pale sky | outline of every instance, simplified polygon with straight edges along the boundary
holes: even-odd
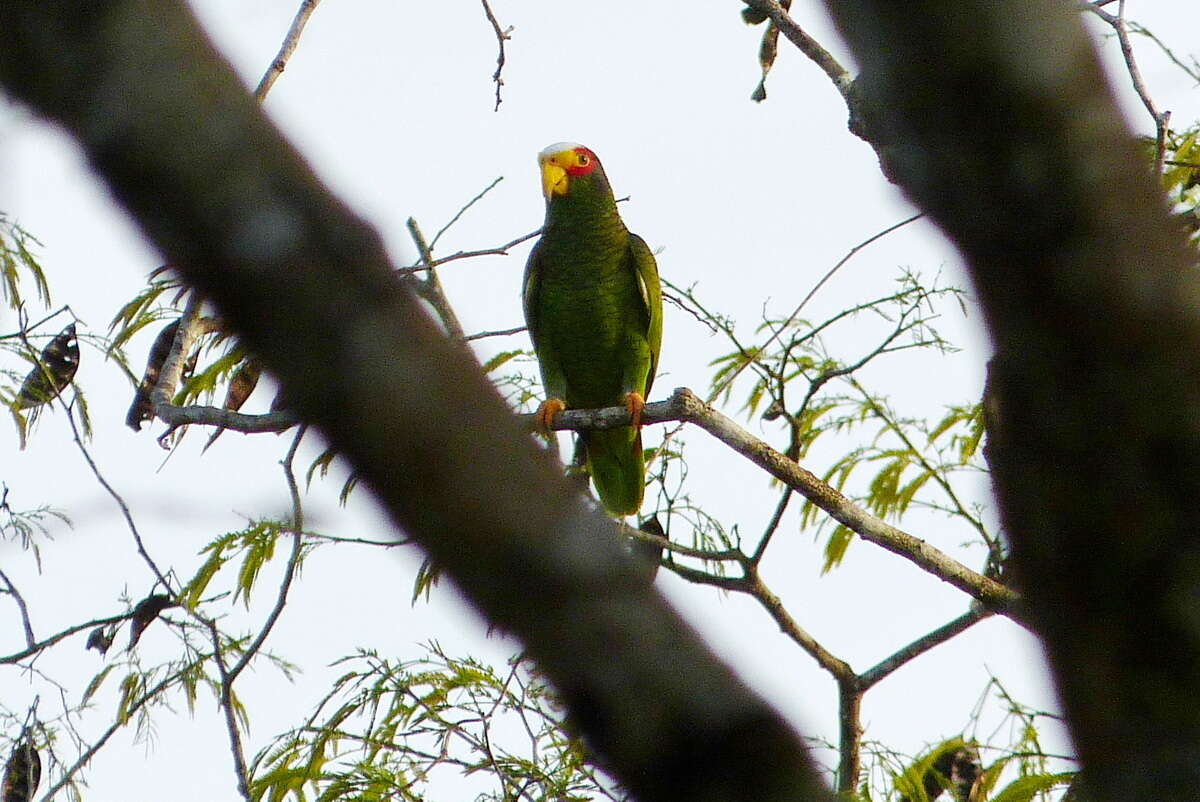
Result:
[[[534,155],[561,139],[587,144],[602,158],[628,225],[658,251],[661,274],[736,320],[749,340],[763,313],[785,314],[849,248],[914,211],[880,174],[871,148],[847,132],[844,103],[824,75],[784,41],[765,104],[752,104],[760,29],[743,26],[734,0],[675,3],[492,0],[502,25],[512,25],[500,112],[493,112],[496,40],[478,2],[402,3],[327,0],[317,11],[265,107],[331,188],[381,231],[398,265],[413,260],[404,220],[415,215],[429,236],[497,176],[505,179],[442,239],[439,254],[496,246],[540,226],[543,209]],[[270,645],[306,671],[293,685],[267,668],[249,673],[238,686],[251,714],[248,755],[307,714],[334,673],[324,666],[361,645],[399,658],[420,656],[419,644],[434,637],[453,655],[475,654],[502,663],[514,646],[485,634],[485,627],[443,584],[430,604],[409,605],[416,553],[381,554],[349,546],[321,549],[309,563]],[[97,429],[90,448],[109,481],[125,496],[155,558],[191,576],[205,542],[257,515],[285,513],[288,497],[277,465],[288,438],[227,434],[202,457],[203,433],[193,432],[168,462],[154,442],[162,423],[134,435],[122,422],[132,393],[119,370],[86,344],[79,376]],[[0,107],[0,209],[37,236],[54,292],[97,336],[160,261],[89,172],[71,141],[10,104]],[[1,544],[4,567],[28,598],[39,638],[89,618],[121,612],[118,595],[144,596],[151,583],[115,506],[91,477],[59,412],[45,416],[27,451],[18,452],[12,427],[0,426],[1,478],[17,510],[49,503],[74,519],[42,545],[42,571],[13,543]],[[765,578],[805,628],[860,671],[967,609],[966,596],[870,544],[855,541],[842,568],[821,576],[823,537],[800,531],[795,502],[764,564]],[[910,753],[959,732],[992,673],[1021,701],[1049,710],[1055,707],[1036,642],[1009,621],[993,618],[901,670],[867,694],[863,710],[867,738]],[[749,600],[687,585],[664,570],[657,583],[728,660],[805,734],[837,740],[834,684]],[[203,698],[197,713],[158,711],[153,743],[135,742],[132,729],[118,734],[87,772],[88,800],[232,800],[238,798],[221,718]],[[899,357],[866,375],[904,414],[940,417],[943,406],[977,401],[988,350],[978,315],[946,307],[939,326],[963,351],[951,357]],[[816,320],[891,288],[902,266],[964,285],[959,259],[932,226],[919,221],[861,252],[819,293],[805,315]],[[692,497],[751,541],[770,517],[776,496],[765,475],[700,432],[687,432]],[[191,5],[251,88],[270,62],[298,6],[298,0],[197,0]],[[448,264],[441,277],[467,332],[508,328],[522,323],[518,290],[528,243],[509,255]],[[654,401],[679,385],[706,390],[712,360],[731,348],[670,306]],[[381,536],[388,528],[361,490],[347,512],[336,507],[340,475],[314,484],[306,499],[308,527],[349,536]],[[1128,10],[1182,56],[1200,53],[1200,5],[1191,0],[1129,0]],[[1137,39],[1137,53],[1149,91],[1183,125],[1200,117],[1200,91],[1147,40]],[[929,515],[907,518],[901,526],[976,568],[984,556],[963,527]],[[78,693],[105,661],[77,640],[40,660],[37,667]],[[0,695],[10,710],[22,711],[40,692],[44,708],[57,709],[51,686],[11,667],[0,673]],[[796,0],[792,15],[851,67],[817,3]],[[79,728],[100,733],[112,719],[119,668]],[[178,647],[167,631],[151,629],[137,648],[144,665],[163,659]],[[3,599],[0,650],[11,652],[23,643],[15,608]],[[1133,126],[1145,133],[1150,124],[1122,74],[1113,73]],[[741,392],[725,411],[749,430],[779,445],[779,429],[738,415]],[[267,577],[240,625],[257,626],[274,591]],[[867,321],[831,347],[846,356],[875,332]],[[482,343],[480,356],[529,345],[521,335]],[[817,448],[806,466],[820,475],[840,451]],[[140,372],[152,334],[131,345],[131,360]],[[264,412],[272,396],[264,387],[246,409]],[[15,330],[15,317],[0,311],[0,334]],[[1115,42],[1102,43],[1111,64],[1120,67]],[[297,465],[316,455],[314,440]]]

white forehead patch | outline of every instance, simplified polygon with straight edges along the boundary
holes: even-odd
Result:
[[[577,143],[571,142],[560,142],[549,145],[538,154],[539,159],[547,158],[568,150],[573,150],[582,146]]]

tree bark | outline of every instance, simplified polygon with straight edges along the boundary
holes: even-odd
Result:
[[[400,527],[418,541],[494,624],[519,636],[564,697],[573,720],[618,780],[642,800],[825,800],[831,797],[817,777],[796,734],[726,668],[639,575],[618,544],[612,522],[587,508],[556,467],[537,449],[462,346],[445,338],[396,278],[377,234],[330,194],[271,125],[178,0],[101,0],[71,5],[28,0],[5,0],[0,5],[0,80],[10,92],[75,135],[97,173],[183,278],[206,297],[282,383],[289,403],[351,462]]]
[[[1000,409],[990,448],[994,477],[1031,621],[1042,634],[1093,797],[1097,800],[1191,800],[1200,784],[1200,574],[1200,299],[1195,257],[1169,219],[1162,193],[1119,112],[1073,4],[1056,0],[826,0],[863,68],[855,87],[860,130],[876,147],[886,172],[945,230],[966,257],[996,349],[992,383]]]

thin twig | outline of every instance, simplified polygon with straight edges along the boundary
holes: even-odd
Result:
[[[1167,58],[1200,86],[1200,63],[1193,57],[1191,65],[1185,63],[1162,41],[1151,31],[1138,23],[1131,21],[1128,24],[1131,32],[1144,36],[1157,45]],[[1111,2],[1116,0],[1108,0]]]
[[[220,640],[220,633],[215,623],[210,619],[207,623],[214,650],[213,657],[217,667],[220,680],[220,705],[225,721],[238,782],[238,791],[246,802],[252,802],[249,787],[249,775],[240,733],[236,718],[232,685],[233,680],[227,668]]]
[[[492,26],[498,42],[498,48],[497,67],[493,75],[493,81],[495,85],[495,102],[494,111],[498,111],[502,102],[501,89],[503,85],[502,72],[506,61],[505,42],[511,39],[512,27],[502,29],[489,4],[488,0],[481,0],[487,18]]]
[[[756,352],[764,353],[796,319],[806,305],[832,276],[852,258],[863,249],[893,232],[923,217],[923,213],[917,213],[874,234],[854,246],[815,284],[783,323],[773,331],[772,336]],[[746,365],[744,364],[723,380],[721,384],[710,395],[710,399],[715,399],[725,387],[729,386],[740,374]]]
[[[106,618],[97,619],[74,625],[42,640],[31,644],[26,649],[4,656],[0,656],[0,664],[12,664],[31,656],[77,633],[126,620],[133,616],[131,612]]]
[[[1134,90],[1154,122],[1156,133],[1156,145],[1155,174],[1161,173],[1165,156],[1168,126],[1170,115],[1169,111],[1159,112],[1146,87],[1135,58],[1125,17],[1125,0],[1118,0],[1118,11],[1115,15],[1102,10],[1094,3],[1087,6],[1089,10],[1112,27],[1116,35]]]
[[[287,453],[281,462],[292,503],[292,519],[290,527],[292,531],[292,548],[284,573],[274,607],[253,642],[247,647],[239,660],[229,671],[230,682],[237,678],[252,658],[260,649],[282,613],[302,554],[303,536],[303,511],[297,483],[293,469],[294,456],[308,428],[305,424],[297,432]]]
[[[503,180],[504,176],[499,176],[470,200],[440,229],[435,234],[428,244],[428,249],[431,253],[436,246],[440,239],[469,209],[486,195]]]
[[[793,493],[791,487],[786,487],[783,492],[774,512],[751,558],[751,562],[756,566],[760,563],[767,547],[780,524],[784,513],[788,506]]]
[[[491,331],[486,331],[480,332],[464,337],[464,341],[473,341],[490,337],[514,335],[528,330],[526,326],[519,326],[508,329]]]
[[[454,261],[482,256],[508,256],[510,249],[541,234],[543,229],[539,229],[520,236],[502,245],[492,248],[468,251],[459,251],[445,257],[433,260],[427,264],[422,263],[399,269],[395,272],[402,274],[407,274],[423,272]]]
[[[125,709],[126,715],[118,718],[88,747],[68,769],[64,771],[58,781],[48,789],[41,799],[41,802],[52,802],[55,795],[78,773],[118,730],[125,726],[129,718],[164,690],[176,683],[195,669],[196,664],[190,664],[169,675],[135,700]]]
[[[66,416],[72,431],[74,441],[96,479],[117,505],[135,542],[137,551],[163,588],[172,596],[177,594],[177,589],[173,588],[168,578],[159,568],[147,550],[144,541],[127,504],[123,498],[105,478],[84,443],[69,407],[60,397],[59,401],[67,412]]]
[[[261,103],[276,81],[286,68],[288,62],[298,45],[299,39],[304,28],[320,0],[302,0],[299,10],[295,16],[276,56],[258,84],[254,94],[255,99]]]
[[[23,597],[9,577],[0,569],[0,578],[7,586],[7,592],[12,595],[19,609],[26,638],[27,645],[29,649],[33,649],[35,645],[36,639],[34,635],[28,609],[26,603]]]

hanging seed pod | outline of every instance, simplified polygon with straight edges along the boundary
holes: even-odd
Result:
[[[140,601],[133,610],[129,644],[128,649],[132,649],[136,644],[149,624],[153,622],[162,611],[170,607],[176,606],[171,597],[164,594],[153,594]]]
[[[177,320],[162,329],[156,338],[149,354],[145,371],[127,415],[126,422],[128,426],[136,431],[140,431],[142,424],[153,418],[153,406],[151,395],[158,381],[162,367],[172,347],[179,324]]]
[[[31,802],[40,782],[42,766],[40,756],[34,746],[31,738],[27,734],[14,747],[5,766],[2,791],[3,802]]]
[[[60,393],[73,380],[79,365],[80,353],[76,336],[76,326],[72,322],[42,350],[38,363],[25,379],[15,400],[15,409],[29,409],[41,406],[57,397]]]

